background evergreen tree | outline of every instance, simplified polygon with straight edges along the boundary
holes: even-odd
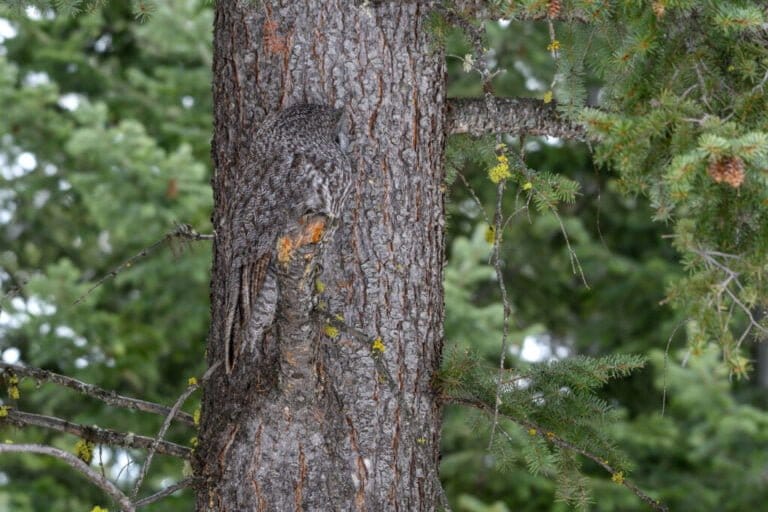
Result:
[[[512,366],[521,376],[542,371],[522,357],[525,338],[577,355],[650,354],[648,367],[598,392],[616,410],[599,432],[623,452],[627,476],[675,510],[741,510],[757,508],[766,499],[761,481],[765,460],[768,419],[755,383],[733,379],[748,373],[751,341],[764,308],[765,212],[765,11],[755,2],[572,2],[564,2],[551,33],[546,20],[486,24],[494,66],[507,71],[493,79],[495,95],[546,98],[551,91],[563,113],[581,121],[599,138],[593,163],[587,145],[526,136],[526,167],[539,173],[512,178],[505,212],[513,215],[502,236],[503,271],[513,307]],[[206,2],[68,2],[3,11],[5,36],[0,53],[0,164],[8,185],[0,193],[0,276],[3,292],[0,349],[6,362],[18,360],[151,401],[170,404],[186,387],[188,377],[201,374],[208,313],[209,243],[174,237],[87,294],[102,277],[185,222],[200,232],[211,232],[209,182],[211,11]],[[496,187],[486,172],[498,162],[493,141],[457,136],[449,142],[448,267],[446,271],[446,390],[457,373],[456,396],[468,381],[493,391],[503,318],[484,216],[493,215]],[[585,486],[592,494],[591,510],[644,510],[648,508],[591,461],[580,468],[581,482],[552,479],[548,465],[577,466],[566,458],[557,460],[524,429],[503,422],[509,440],[496,434],[490,452],[488,415],[455,404],[446,408],[441,476],[454,510],[566,510],[567,493]],[[0,508],[23,511],[88,509],[106,499],[61,463],[33,456],[1,455]],[[51,385],[22,380],[19,400],[2,399],[25,410],[153,436],[163,418],[113,409]],[[437,22],[433,30],[446,43],[452,98],[482,95],[482,81],[463,66],[474,50],[468,37]],[[144,451],[102,448],[105,471],[129,490],[138,470],[125,457],[142,460]],[[555,213],[528,201],[532,194],[547,193],[545,172],[577,182],[580,191],[569,204],[554,198]],[[73,451],[77,437],[41,430],[6,427],[1,436],[17,443],[40,442]],[[158,455],[146,487],[156,491],[184,477],[178,460]],[[497,16],[544,17],[556,2],[496,2]],[[189,490],[150,506],[146,510],[190,510],[193,501]],[[177,424],[166,438],[188,446],[195,428]],[[590,288],[570,266],[574,251]],[[479,207],[455,172],[463,174],[483,206]],[[513,153],[521,139],[505,139]],[[553,36],[560,46],[553,59]]]

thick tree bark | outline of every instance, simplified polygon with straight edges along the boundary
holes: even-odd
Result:
[[[425,25],[428,6],[415,2],[376,3],[309,0],[223,1],[216,2],[214,73],[215,128],[213,145],[216,240],[212,276],[212,324],[207,356],[210,365],[221,364],[205,385],[195,473],[199,478],[197,510],[413,511],[441,509],[443,496],[438,479],[440,404],[431,384],[439,364],[443,333],[443,241],[444,58]],[[308,273],[280,295],[283,314],[266,343],[275,347],[275,358],[240,360],[229,375],[223,369],[224,346],[217,335],[226,315],[224,280],[232,257],[225,213],[236,177],[248,160],[248,141],[267,113],[305,100],[345,108],[351,140],[350,159],[357,174],[340,228],[322,250],[320,306],[350,327],[335,337],[315,318],[309,331],[293,328],[306,323],[312,302],[305,299],[317,288]],[[351,327],[384,344],[383,354],[353,334]],[[306,248],[307,256],[319,248]]]

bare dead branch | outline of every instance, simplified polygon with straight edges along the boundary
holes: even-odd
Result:
[[[218,362],[208,369],[202,378],[200,383],[196,382],[189,385],[187,389],[179,396],[162,424],[161,428],[149,449],[146,460],[142,466],[140,474],[135,484],[131,497],[135,499],[150,467],[155,453],[159,445],[162,441],[170,425],[173,418],[193,392],[199,388],[201,383],[208,379],[221,364]]]
[[[502,98],[492,97],[492,109],[487,98],[459,99],[448,99],[447,104],[447,134],[466,133],[475,136],[497,133],[507,133],[515,135],[525,134],[539,136],[549,136],[581,141],[586,140],[586,133],[583,127],[564,119],[557,111],[554,102],[546,104],[541,100],[530,98]]]
[[[732,281],[739,291],[744,291],[744,287],[739,279],[740,273],[735,271],[725,264],[718,261],[717,257],[725,259],[733,259],[738,260],[739,256],[736,255],[703,249],[691,249],[692,252],[702,258],[706,267],[710,269],[716,269],[720,271],[725,275],[725,279],[718,285],[718,297],[725,293],[731,300],[735,304],[742,310],[749,320],[749,324],[737,342],[737,346],[740,346],[753,327],[764,334],[768,334],[768,329],[762,325],[755,318],[753,313],[749,307],[743,303],[730,287]]]
[[[194,477],[189,477],[154,494],[136,501],[134,505],[138,508],[151,504],[161,499],[170,495],[179,490],[192,486],[195,480]]]
[[[126,495],[114,484],[99,473],[91,468],[84,462],[72,454],[54,447],[35,444],[0,444],[0,453],[34,453],[52,456],[65,462],[84,476],[92,483],[101,489],[115,501],[120,507],[123,512],[134,512],[135,508]]]
[[[503,412],[499,413],[498,409],[491,407],[482,401],[470,398],[455,397],[447,396],[446,402],[472,407],[482,411],[489,416],[493,417],[499,414],[505,418],[527,429],[530,434],[540,437],[562,449],[577,453],[592,461],[617,479],[613,480],[626,487],[640,499],[653,509],[660,512],[668,512],[668,506],[650,497],[628,479],[623,477],[623,473],[599,456],[573,444],[551,432],[528,420],[514,417]]]
[[[166,243],[175,240],[194,241],[213,240],[214,235],[210,234],[202,234],[197,232],[189,224],[179,224],[176,228],[151,245],[146,247],[130,258],[119,265],[102,277],[90,288],[73,303],[73,305],[79,304],[93,292],[108,280],[113,278],[126,269],[134,265],[135,262],[147,256]]]
[[[113,406],[126,408],[166,416],[171,412],[171,408],[160,404],[123,396],[116,393],[76,379],[38,368],[28,367],[0,362],[0,375],[4,372],[10,372],[18,376],[27,377],[69,388]],[[177,411],[174,418],[190,426],[194,426],[192,415],[182,411]]]
[[[96,426],[88,426],[70,422],[61,418],[24,412],[8,408],[6,417],[0,419],[0,424],[5,422],[19,427],[34,426],[71,434],[92,442],[124,447],[146,449],[150,448],[157,440],[153,438],[134,434],[121,432]],[[188,459],[191,454],[191,449],[168,441],[158,441],[156,449],[158,453]]]

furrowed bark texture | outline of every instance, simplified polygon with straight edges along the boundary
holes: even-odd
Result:
[[[305,100],[345,108],[351,143],[349,154],[356,176],[340,227],[323,248],[306,246],[282,278],[278,323],[264,343],[275,347],[273,357],[238,362],[229,376],[220,367],[204,385],[202,418],[194,465],[199,481],[197,511],[427,511],[440,509],[442,492],[438,478],[440,405],[430,383],[439,364],[443,333],[443,241],[444,59],[426,27],[427,6],[420,3],[387,2],[369,6],[347,1],[293,0],[253,2],[216,1],[214,69],[215,131],[213,145],[216,236],[212,280],[212,324],[207,356],[210,365],[222,362],[225,348],[214,335],[224,322],[225,281],[233,255],[228,253],[229,232],[224,214],[235,178],[247,162],[249,139],[267,113]],[[315,289],[312,256],[322,259],[323,292],[318,298],[326,311],[370,337],[367,343],[343,329],[335,340],[327,336],[308,299]],[[388,372],[375,364],[370,340],[380,336],[385,348],[381,356]]]
[[[485,98],[476,99],[453,99],[448,102],[447,115],[447,129],[450,134],[466,133],[475,136],[480,136],[491,133],[507,133],[517,135],[525,134],[530,135],[559,137],[571,140],[586,140],[586,133],[582,126],[570,122],[558,114],[554,103],[546,104],[542,101],[531,98],[498,98],[494,99],[497,116],[489,113]]]

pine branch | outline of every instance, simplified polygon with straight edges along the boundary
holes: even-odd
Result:
[[[0,424],[6,422],[18,427],[35,426],[72,434],[88,441],[122,447],[148,449],[157,443],[156,452],[185,459],[190,458],[191,452],[189,448],[167,441],[159,441],[153,438],[99,427],[94,425],[88,426],[70,422],[61,418],[24,412],[13,409],[6,409],[6,416],[0,419]]]
[[[668,506],[655,500],[642,491],[639,487],[624,477],[622,472],[597,455],[571,443],[551,432],[528,420],[514,417],[498,411],[498,408],[493,408],[480,400],[468,398],[447,396],[444,400],[449,403],[473,407],[494,418],[499,415],[527,429],[530,434],[541,437],[561,449],[577,453],[592,461],[609,473],[614,481],[626,487],[654,510],[661,512],[669,512]]]
[[[9,373],[19,376],[27,377],[69,388],[103,402],[111,406],[127,408],[160,415],[167,416],[172,412],[171,408],[160,404],[123,396],[118,394],[113,391],[109,391],[73,378],[38,368],[22,366],[0,362],[0,374]],[[177,420],[190,426],[195,426],[192,415],[182,411],[177,411],[173,417]]]
[[[447,134],[467,133],[476,136],[492,133],[507,133],[515,135],[525,134],[539,136],[549,136],[581,141],[586,139],[586,133],[583,127],[566,120],[557,112],[554,103],[545,104],[543,101],[531,98],[501,98],[493,97],[493,109],[486,98],[468,99],[448,99],[447,104]]]
[[[134,512],[135,508],[126,495],[115,485],[98,472],[92,469],[84,462],[74,455],[62,450],[53,447],[35,444],[0,444],[0,454],[5,453],[34,453],[52,456],[62,460],[79,472],[95,485],[101,489],[113,499],[120,507],[123,512]]]

